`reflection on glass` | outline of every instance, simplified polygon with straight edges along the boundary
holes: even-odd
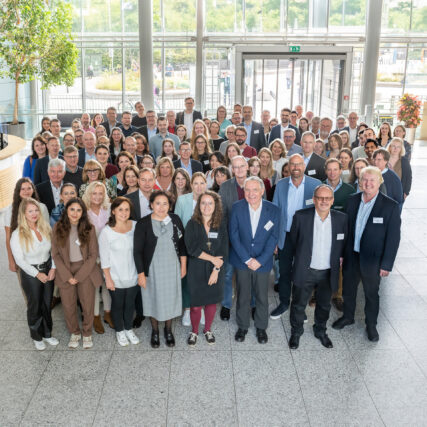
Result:
[[[178,1],[174,0],[163,0],[163,8],[165,24],[165,31],[174,33],[178,32],[191,33],[196,33],[196,0],[182,0]]]
[[[329,28],[334,27],[340,27],[333,30],[349,31],[350,30],[363,31],[363,28],[359,28],[365,26],[365,12],[366,0],[330,0],[329,13]]]
[[[84,23],[84,32],[102,32],[106,33],[117,32],[122,32],[121,15],[121,0],[92,0],[90,1],[82,1],[83,10],[82,11]]]
[[[288,12],[287,10],[288,19],[287,23],[288,27],[288,32],[301,32],[298,30],[306,30],[308,26],[309,4],[309,0],[293,0],[288,2]]]
[[[404,32],[409,30],[411,9],[411,2],[407,1],[397,0],[383,0],[382,21],[382,30],[391,32],[394,31]]]

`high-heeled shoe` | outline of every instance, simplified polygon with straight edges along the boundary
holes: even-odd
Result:
[[[159,331],[153,330],[152,329],[151,339],[150,343],[152,347],[153,348],[158,348],[160,345]]]

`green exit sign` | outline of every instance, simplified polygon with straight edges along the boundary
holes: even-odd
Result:
[[[300,48],[302,47],[298,46],[289,46],[289,51],[295,53],[296,53],[300,52]]]

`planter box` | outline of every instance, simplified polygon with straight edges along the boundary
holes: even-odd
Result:
[[[2,122],[1,125],[3,132],[3,133],[20,137],[20,138],[25,139],[25,122],[19,122],[19,123],[15,125],[10,122]]]

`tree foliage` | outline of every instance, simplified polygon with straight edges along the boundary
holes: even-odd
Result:
[[[78,51],[72,40],[71,32],[72,28],[72,12],[70,6],[61,1],[56,1],[54,6],[43,0],[3,0],[0,4],[0,59],[3,64],[0,70],[0,76],[15,80],[15,105],[13,119],[14,124],[18,123],[18,95],[19,85],[34,80],[37,76],[41,80],[43,89],[53,85],[65,84],[71,87],[77,74],[77,66]]]

